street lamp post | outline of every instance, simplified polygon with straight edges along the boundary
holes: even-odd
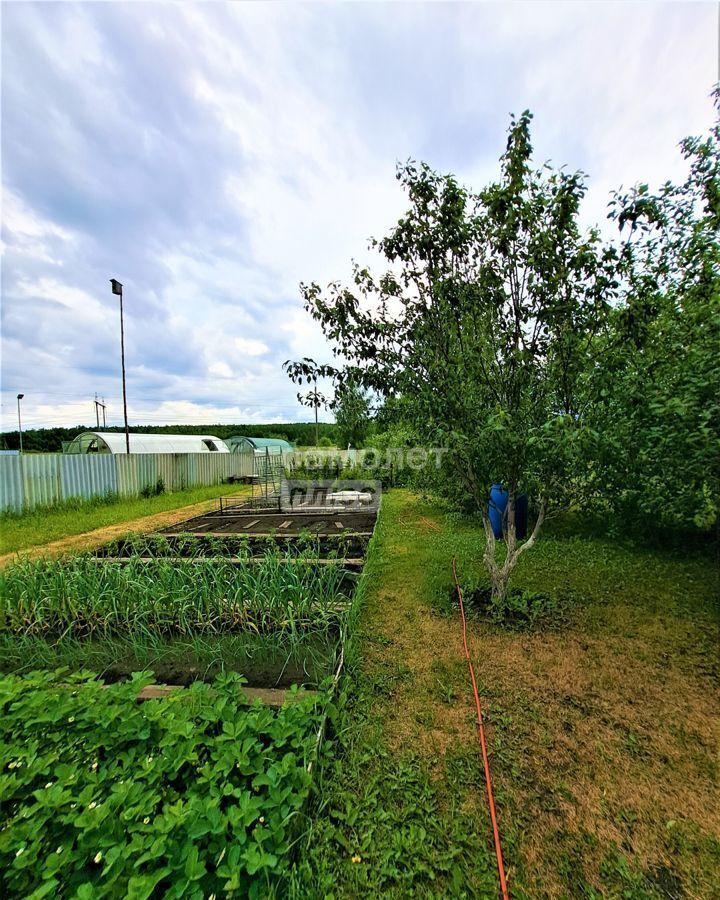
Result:
[[[317,376],[314,379],[314,397],[315,419],[315,442],[316,448],[319,444],[319,434],[318,413],[318,409],[319,403],[318,403],[317,380]]]
[[[125,359],[124,354],[124,333],[123,310],[123,285],[114,278],[110,280],[112,293],[120,297],[120,321],[121,343],[122,394],[123,398],[124,419],[126,442],[126,452],[129,456],[130,450],[129,433],[128,424],[126,394]]]
[[[17,397],[18,416],[19,438],[19,444],[20,454],[23,450],[23,441],[21,419],[20,401],[24,398],[24,394],[18,392]]]

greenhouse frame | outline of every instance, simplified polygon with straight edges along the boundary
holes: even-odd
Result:
[[[208,453],[212,452],[229,453],[230,449],[224,441],[212,435],[191,435],[129,433],[130,454],[173,454]],[[78,435],[64,447],[64,454],[123,454],[127,452],[125,432],[112,432],[86,431]]]
[[[283,453],[290,453],[294,452],[294,447],[286,440],[278,438],[260,438],[236,435],[228,438],[226,442],[231,453],[255,452],[267,450],[270,454]]]

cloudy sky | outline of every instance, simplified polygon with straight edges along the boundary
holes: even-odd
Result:
[[[16,427],[16,393],[22,392],[26,426],[91,424],[95,391],[107,399],[109,424],[121,424],[118,308],[107,281],[113,276],[124,282],[129,411],[132,423],[198,423],[307,420],[281,367],[283,360],[307,355],[329,359],[322,340],[302,310],[299,281],[345,278],[351,258],[364,259],[370,235],[382,235],[405,208],[394,174],[397,160],[419,158],[477,188],[496,174],[510,111],[533,110],[536,156],[588,172],[591,186],[584,214],[589,223],[604,218],[608,192],[621,184],[683,176],[677,140],[708,128],[713,111],[708,95],[717,76],[718,11],[715,3],[298,4],[3,3],[2,7],[2,428]]]

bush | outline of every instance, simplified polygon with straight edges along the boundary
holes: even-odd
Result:
[[[165,491],[165,486],[164,481],[161,476],[154,485],[147,485],[142,488],[140,492],[140,496],[146,499],[150,498],[150,497],[162,495]]]

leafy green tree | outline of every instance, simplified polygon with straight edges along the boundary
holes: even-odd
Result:
[[[613,314],[613,326],[603,369],[592,378],[594,426],[602,436],[602,452],[597,479],[609,503],[636,521],[644,519],[654,525],[709,528],[717,523],[720,506],[720,169],[720,119],[717,114],[715,124],[705,138],[687,138],[680,144],[690,172],[683,184],[666,183],[654,194],[645,183],[614,197],[611,214],[624,236],[621,253],[623,299]],[[720,91],[715,90],[716,113],[720,112]]]
[[[362,447],[370,427],[370,401],[367,393],[353,381],[348,381],[339,388],[331,404],[335,417],[341,446]]]
[[[408,211],[386,238],[373,242],[390,264],[378,278],[355,264],[351,285],[331,284],[325,293],[317,284],[302,285],[306,308],[321,325],[338,359],[338,365],[318,367],[341,384],[353,382],[388,398],[402,398],[403,414],[423,440],[446,448],[451,470],[484,518],[486,539],[484,558],[496,605],[504,605],[510,575],[520,556],[536,542],[546,515],[569,503],[583,485],[588,436],[575,398],[598,332],[604,327],[615,262],[612,252],[603,250],[597,232],[581,233],[577,220],[585,185],[582,174],[531,166],[530,114],[526,112],[511,122],[499,180],[476,194],[425,166],[410,162],[397,171],[411,204]],[[504,550],[497,545],[486,514],[490,486],[498,481],[510,492]],[[518,541],[515,523],[515,501],[520,492],[528,492],[535,504],[536,520],[528,540]]]

